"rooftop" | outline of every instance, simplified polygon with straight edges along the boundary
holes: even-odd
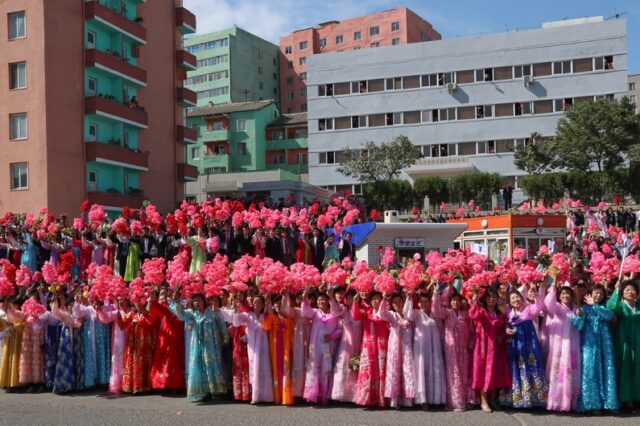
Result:
[[[274,103],[274,101],[270,99],[267,100],[252,102],[228,103],[216,105],[209,105],[192,109],[188,114],[189,117],[208,116],[233,113],[238,112],[252,111],[259,110]]]
[[[292,114],[283,114],[274,121],[267,126],[269,127],[277,127],[307,124],[307,113],[296,113]]]

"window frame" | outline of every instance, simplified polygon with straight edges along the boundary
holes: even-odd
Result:
[[[87,94],[90,96],[95,96],[99,93],[98,90],[98,79],[97,79],[93,77],[89,77],[88,79],[87,86]],[[92,93],[91,91],[91,83],[94,82],[94,89]]]
[[[88,30],[87,33],[87,47],[90,49],[96,49],[97,43],[97,36],[96,32]],[[93,39],[93,42],[89,41],[90,37],[94,38]]]
[[[354,41],[357,41],[362,39],[362,36],[361,31],[356,31],[353,33]]]
[[[336,45],[343,44],[344,42],[344,38],[342,34],[341,35],[337,35],[335,38],[335,43]]]
[[[395,21],[391,23],[391,30],[392,32],[399,31],[400,29],[400,23],[399,21]]]
[[[98,138],[98,124],[94,123],[89,123],[88,128],[88,134],[87,132],[89,142],[96,142]],[[92,133],[92,128],[93,130],[93,136]]]
[[[372,26],[374,27],[369,27],[369,36],[377,36],[381,33],[380,32],[379,26]]]
[[[27,37],[27,27],[26,10],[12,12],[7,14],[7,28],[8,34],[7,32],[8,40],[10,41],[23,39]],[[18,35],[16,30],[16,36],[12,36],[12,18],[21,15],[22,15],[23,23],[23,28],[24,32],[22,35]]]
[[[246,132],[246,119],[236,119],[236,132]]]
[[[304,40],[306,41],[303,41],[299,42],[299,50],[304,50],[308,48],[308,41]]]
[[[19,162],[15,163],[10,163],[10,189],[13,191],[24,191],[29,189],[29,173],[28,162]],[[21,182],[22,178],[22,173],[19,167],[23,165],[26,166],[26,170],[25,176],[26,182]],[[14,186],[15,175],[14,171],[16,166],[18,167],[18,174],[19,186]]]
[[[28,114],[25,112],[21,112],[19,113],[13,113],[9,114],[9,141],[20,141],[28,139]],[[14,130],[15,128],[13,119],[22,116],[24,117],[24,136],[20,137],[14,137]]]
[[[27,83],[27,61],[21,61],[9,63],[9,90],[13,91],[18,90],[22,90],[27,89],[28,84]],[[23,71],[23,84],[24,85],[20,86],[20,74],[21,64]],[[16,71],[14,81],[14,66]]]
[[[247,143],[245,142],[238,142],[237,146],[237,150],[238,156],[244,156],[248,155]]]

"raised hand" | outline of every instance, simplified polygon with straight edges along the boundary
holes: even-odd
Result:
[[[584,297],[584,300],[587,305],[593,306],[595,303],[595,301],[592,295],[589,294]]]

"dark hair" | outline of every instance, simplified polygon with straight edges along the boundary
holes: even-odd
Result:
[[[569,286],[565,286],[567,285],[560,287],[560,288],[557,295],[558,302],[560,297],[560,296],[562,293],[563,292],[569,292],[567,293],[571,294],[572,298],[574,297],[573,289]]]
[[[487,298],[491,296],[497,297],[497,293],[495,289],[491,287],[487,287],[485,292],[481,298],[479,299],[484,303],[486,299]]]
[[[626,287],[631,286],[638,292],[638,286],[635,281],[630,280],[626,280],[622,282],[620,286],[620,294],[621,296],[626,288]]]
[[[594,295],[592,294],[596,291],[601,291],[605,297],[603,297],[602,301],[598,304],[602,305],[605,303],[606,299],[607,292],[604,286],[600,284],[596,284],[590,289],[589,294]]]
[[[509,299],[511,295],[514,294],[515,294],[521,297],[521,298],[523,297],[521,293],[516,289],[513,289],[508,292],[508,295]]]

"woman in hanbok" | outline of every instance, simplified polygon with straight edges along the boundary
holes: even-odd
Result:
[[[313,264],[313,260],[312,249],[310,243],[308,234],[304,234],[297,240],[296,244],[295,261],[296,263]]]
[[[247,327],[247,344],[248,350],[250,382],[252,390],[252,396],[251,403],[254,404],[264,402],[273,402],[273,391],[268,338],[267,332],[263,329],[264,316],[263,312],[264,308],[264,299],[259,296],[253,298],[253,311],[249,312],[242,312],[237,309],[235,311],[224,308],[221,312],[225,320],[231,323],[235,326],[244,325]]]
[[[0,387],[9,391],[20,386],[19,377],[20,356],[21,352],[23,333],[26,323],[21,316],[17,316],[14,314],[20,307],[17,297],[5,302],[5,311],[7,315],[4,343],[2,350],[2,363],[0,366]]]
[[[183,389],[185,386],[185,377],[183,373],[185,368],[184,349],[183,351],[184,339],[184,327],[183,323],[171,310],[167,304],[167,298],[166,293],[162,290],[156,307],[162,316],[156,339],[154,356],[152,361],[150,385],[152,389]]]
[[[309,339],[309,348],[303,397],[307,402],[327,404],[331,388],[331,380],[333,372],[335,350],[337,341],[341,335],[341,331],[338,327],[337,319],[330,313],[329,298],[324,292],[319,295],[316,302],[317,308],[311,308],[307,289],[303,295],[303,301],[301,307],[302,316],[312,321],[311,331]]]
[[[28,318],[27,314],[14,310],[10,305],[8,313],[14,323],[25,323],[23,331],[21,346],[19,366],[19,381],[21,386],[30,385],[39,385],[44,384],[45,380],[44,374],[45,370],[44,365],[44,355],[43,351],[46,322],[46,318]],[[37,301],[37,293],[30,296]]]
[[[98,266],[105,264],[105,253],[107,245],[103,238],[96,236],[91,242],[93,249],[91,258],[91,262]]]
[[[618,320],[616,328],[614,341],[615,345],[616,365],[618,381],[618,393],[619,401],[632,410],[634,403],[640,401],[640,312],[637,308],[638,288],[636,283],[632,281],[625,281],[621,284],[616,284],[616,289],[607,302],[607,308],[613,311],[617,316]]]
[[[294,315],[290,305],[289,296],[286,292],[283,296],[277,296],[273,303],[268,299],[266,303],[266,311],[264,316],[263,325],[264,330],[268,333],[271,365],[271,372],[273,380],[273,391],[274,403],[279,404],[290,405],[294,403],[291,374],[293,361],[293,335],[295,324]]]
[[[97,310],[89,304],[90,293],[86,292],[81,296],[79,295],[73,307],[73,316],[83,324],[81,328],[84,358],[84,388],[88,389],[98,385],[105,385],[109,383],[111,363],[110,365],[111,347],[111,332],[110,325],[96,321]]]
[[[516,290],[512,290],[509,294],[509,307],[507,313],[507,327],[506,331],[509,337],[507,344],[507,352],[511,378],[511,387],[500,391],[500,405],[515,408],[546,408],[549,387],[544,368],[544,362],[534,323],[538,318],[539,313],[544,306],[544,299],[546,295],[546,284],[544,283],[539,286],[536,299],[532,305]]]
[[[336,292],[333,298],[330,292],[330,306],[331,312],[335,317],[339,319],[342,327],[342,335],[339,346],[332,383],[331,399],[344,402],[354,402],[355,390],[357,383],[358,373],[351,366],[350,362],[352,357],[360,354],[362,335],[362,330],[360,322],[353,319],[351,309],[355,293],[352,289],[345,294],[344,292]],[[344,297],[344,303],[342,303],[342,297]]]
[[[128,283],[132,281],[139,276],[141,266],[140,253],[140,240],[132,233],[128,249],[125,268],[124,281]]]
[[[358,379],[354,402],[358,405],[372,407],[386,407],[384,394],[386,373],[386,359],[388,343],[389,328],[388,323],[379,317],[378,311],[383,300],[381,293],[373,293],[370,299],[370,305],[360,300],[360,295],[357,295],[352,308],[352,315],[355,321],[361,321],[363,332],[362,345],[358,373]]]
[[[35,272],[38,270],[37,262],[37,258],[36,247],[34,243],[33,238],[31,234],[27,232],[23,233],[24,239],[24,244],[20,247],[22,251],[21,253],[20,264],[26,266],[30,271]]]
[[[188,237],[187,243],[191,251],[191,257],[189,271],[191,273],[198,273],[203,264],[206,263],[206,236],[203,228],[199,228],[197,232],[193,229],[191,229],[189,239]]]
[[[578,314],[573,319],[573,323],[581,332],[581,345],[582,371],[581,390],[578,402],[578,412],[593,411],[597,413],[602,409],[611,410],[617,410],[619,406],[618,398],[613,340],[609,323],[615,314],[604,306],[605,298],[605,290],[600,284],[592,289],[590,294],[585,297],[585,303]]]
[[[481,401],[481,409],[487,413],[497,408],[497,390],[511,386],[511,380],[508,368],[507,359],[505,325],[505,315],[498,309],[496,293],[489,287],[479,302],[477,292],[473,297],[469,311],[469,315],[475,326],[474,352],[473,359],[473,371],[471,387],[480,393]]]
[[[150,303],[150,310],[146,309],[147,304],[145,298],[138,298],[135,302],[136,311],[119,316],[117,325],[128,332],[123,361],[123,375],[122,392],[135,394],[150,391],[150,373],[155,343],[154,336],[156,323],[162,318],[155,303]]]
[[[293,340],[293,367],[292,374],[293,394],[295,398],[302,398],[304,391],[306,372],[306,367],[308,356],[309,339],[312,321],[308,319],[301,314],[302,293],[299,293],[295,300],[295,307],[293,307],[293,312],[295,319],[295,323]]]
[[[246,325],[233,326],[231,323],[228,327],[230,337],[232,341],[232,357],[231,376],[233,396],[236,401],[245,401],[247,402],[251,400],[251,394],[249,380],[249,363],[247,346]],[[244,293],[236,293],[235,298],[236,306],[239,312],[249,312],[249,307],[245,304]]]
[[[443,321],[444,327],[444,347],[447,384],[447,406],[455,411],[463,411],[467,409],[469,401],[469,392],[471,385],[471,365],[474,341],[472,323],[467,311],[462,309],[462,298],[456,291],[451,289],[447,306],[444,306],[440,293],[434,291],[432,306],[434,317]],[[422,368],[428,376],[424,379],[419,375],[418,389],[420,394],[421,385],[420,380],[424,383],[425,388],[436,381],[428,378],[433,375],[437,376],[437,364],[433,364],[428,356],[437,346],[437,324],[432,324],[427,315],[423,315],[422,322],[415,322],[417,330],[423,330],[422,346],[427,347],[421,352],[427,355],[421,359],[416,356],[416,362],[421,362],[426,365]],[[426,337],[431,334],[431,348],[427,345],[430,340]],[[414,357],[421,349],[414,348]],[[421,370],[417,367],[417,371]]]
[[[198,293],[192,295],[192,303],[193,309],[184,309],[180,303],[179,292],[175,292],[170,308],[181,321],[192,321],[193,325],[188,363],[187,398],[193,401],[201,400],[209,396],[213,397],[219,395],[226,394],[228,390],[228,376],[224,367],[222,352],[227,334],[226,325],[222,319],[206,306],[204,295]]]
[[[580,391],[581,370],[580,333],[572,323],[577,307],[573,301],[573,290],[569,287],[561,287],[559,297],[555,282],[545,299],[545,305],[548,316],[545,331],[548,337],[548,353],[546,363],[546,375],[549,381],[549,390],[547,410],[554,411],[574,411],[577,407],[577,401]]]
[[[254,249],[254,257],[265,257],[266,236],[264,234],[262,228],[258,228],[252,237],[251,242]]]
[[[55,379],[55,375],[60,339],[60,335],[62,327],[62,323],[54,318],[51,311],[47,311],[39,317],[45,325],[44,345],[45,367],[45,389],[52,391]]]
[[[440,319],[446,321],[447,313],[444,309],[434,309],[435,305],[440,303],[439,299],[434,298],[433,304],[427,293],[422,293],[417,297],[418,309],[414,309],[413,296],[410,292],[406,299],[403,311],[406,319],[413,323],[413,342],[412,340],[414,365],[412,369],[415,373],[415,390],[414,403],[419,404],[425,409],[430,405],[447,404],[447,383],[445,378],[447,373],[442,344],[442,335],[439,323]]]
[[[403,311],[404,303],[401,295],[397,294],[391,297],[391,311],[387,307],[387,301],[382,301],[379,310],[379,318],[389,323],[389,332],[384,395],[389,401],[391,407],[412,407],[416,393],[415,369],[413,347],[413,324]],[[406,298],[411,299],[412,295]]]
[[[116,302],[117,306],[104,304],[97,312],[97,319],[101,324],[112,324],[111,351],[111,364],[109,382],[109,392],[115,394],[120,393],[122,388],[124,361],[124,352],[128,336],[128,330],[121,327],[117,320],[118,316],[124,317],[128,315],[130,309],[127,295],[125,293],[118,295]]]
[[[62,323],[58,348],[57,360],[53,388],[53,393],[58,394],[66,393],[83,389],[84,385],[84,358],[81,331],[80,332],[81,323],[73,317],[72,313],[73,301],[72,297],[67,298],[65,302],[61,295],[54,300],[51,311],[54,318]]]

